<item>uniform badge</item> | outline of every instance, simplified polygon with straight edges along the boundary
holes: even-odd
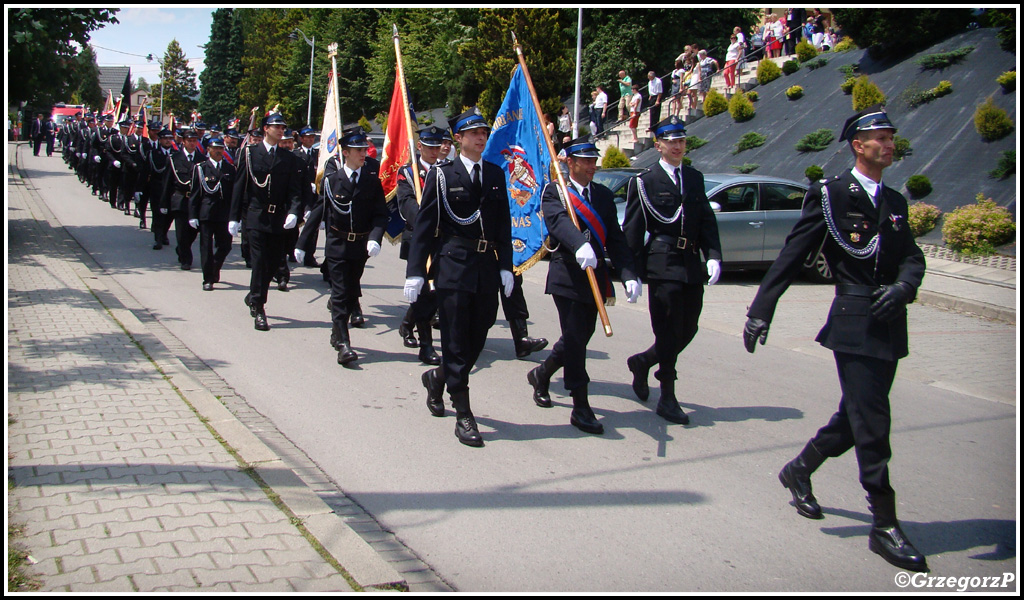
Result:
[[[850,237],[851,241],[855,243],[860,241],[861,237],[860,233],[854,232],[850,234]]]
[[[890,214],[889,218],[893,224],[893,231],[899,231],[901,226],[901,222],[903,221],[904,217],[901,215],[894,214]]]
[[[849,187],[849,191],[852,193],[856,193],[860,191],[860,190],[859,186],[855,183],[850,183]]]

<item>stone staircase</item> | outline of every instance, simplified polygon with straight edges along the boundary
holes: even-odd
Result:
[[[643,152],[654,146],[654,141],[650,134],[650,110],[641,113],[637,129],[638,143],[632,143],[632,135],[628,126],[628,120],[606,123],[605,131],[594,141],[602,154],[610,147],[614,146],[618,148],[631,160]],[[757,86],[756,72],[759,61],[747,62],[745,73],[738,73],[737,88],[745,92]],[[680,115],[686,123],[690,124],[704,117],[703,108],[688,109],[688,100],[684,99]],[[719,72],[712,78],[712,88],[730,99],[731,94],[726,95],[724,76]],[[670,104],[667,99],[662,105],[661,118],[668,117]],[[793,57],[786,56],[764,60],[773,60],[781,68],[782,63]],[[616,115],[619,106],[615,105]]]

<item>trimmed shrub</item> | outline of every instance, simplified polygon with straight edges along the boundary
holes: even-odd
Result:
[[[844,74],[845,78],[848,79],[855,78],[855,74],[859,69],[859,65],[855,64],[847,64],[837,68],[838,71]]]
[[[1015,224],[1012,214],[1004,207],[999,206],[991,199],[980,193],[976,195],[976,203],[958,208],[947,214],[942,228],[943,240],[952,249],[970,255],[989,255],[994,253],[995,247],[1013,240],[1015,236]]]
[[[681,163],[687,166],[692,166],[692,159],[688,156],[684,155]]]
[[[815,132],[805,135],[796,145],[796,150],[800,152],[815,152],[827,149],[834,139],[834,135],[832,131],[828,129],[820,129]]]
[[[358,124],[367,134],[372,130],[372,126],[369,120],[364,116],[359,117]]]
[[[918,199],[928,195],[932,190],[932,186],[929,179],[923,175],[918,174],[910,177],[906,183],[906,187],[912,198]]]
[[[815,70],[822,67],[826,66],[828,62],[827,58],[821,57],[814,60],[809,61],[804,65],[810,70]]]
[[[906,138],[896,135],[894,138],[895,151],[894,149],[894,160],[899,161],[911,154],[912,150],[910,141]]]
[[[753,102],[757,102],[759,100],[759,96],[757,92],[752,90],[746,93],[747,98]]]
[[[916,61],[924,70],[937,69],[943,69],[964,60],[966,56],[974,50],[974,46],[965,46],[953,51],[927,55],[920,58]]]
[[[910,107],[916,107],[929,102],[937,98],[950,94],[953,90],[951,81],[943,80],[935,87],[923,92],[919,90],[916,86],[912,86],[903,92],[902,97]]]
[[[736,122],[742,122],[747,121],[754,117],[755,113],[755,109],[752,102],[742,93],[737,93],[732,96],[728,103],[728,110],[730,114]]]
[[[835,52],[845,52],[858,49],[858,48],[855,42],[849,36],[845,36],[836,44],[832,51]]]
[[[736,145],[736,149],[732,153],[737,154],[742,151],[762,146],[766,142],[767,138],[765,135],[755,132],[748,132],[742,136]]]
[[[786,95],[789,100],[796,100],[800,98],[804,95],[804,91],[802,87],[798,85],[794,85],[786,90]]]
[[[977,107],[974,116],[974,120],[976,129],[984,141],[992,141],[1000,139],[1008,135],[1015,126],[1005,110],[996,106],[991,95],[985,102]]]
[[[744,174],[748,174],[758,169],[760,165],[755,163],[746,163],[742,165],[733,165],[732,168],[736,169],[738,173]]]
[[[613,168],[630,167],[631,165],[628,157],[616,146],[610,146],[606,151],[601,163],[601,168]]]
[[[886,97],[876,85],[865,75],[862,75],[856,79],[852,92],[852,103],[854,111],[860,111],[879,103],[885,104]]]
[[[813,183],[820,180],[824,178],[824,172],[821,166],[815,165],[811,165],[806,169],[804,174],[810,183]]]
[[[697,149],[708,143],[708,140],[701,138],[697,136],[687,136],[686,141],[687,153]]]
[[[815,58],[818,54],[818,50],[812,44],[805,40],[803,40],[796,45],[795,50],[798,59],[801,64]]]
[[[1001,158],[998,161],[996,168],[988,173],[989,177],[1001,180],[1008,177],[1016,172],[1016,163],[1015,150],[1003,151]]]
[[[787,76],[792,74],[800,70],[800,64],[795,60],[788,60],[783,63],[782,68],[782,72]]]
[[[997,81],[1006,93],[1014,91],[1016,87],[1016,71],[1007,71],[998,77]]]
[[[707,94],[703,106],[703,111],[707,117],[712,117],[716,115],[727,111],[729,107],[729,103],[724,96],[715,89],[711,89]]]
[[[756,76],[759,85],[764,85],[778,78],[782,75],[781,69],[771,60],[761,60],[758,65]]]
[[[938,220],[942,213],[938,207],[921,202],[917,202],[908,207],[908,221],[910,229],[915,238],[922,236],[933,230],[937,224]]]
[[[854,78],[849,78],[839,85],[841,89],[846,95],[850,95],[852,92],[857,80]]]

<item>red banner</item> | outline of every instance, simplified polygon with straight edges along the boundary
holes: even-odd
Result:
[[[389,112],[379,175],[386,197],[390,198],[394,193],[397,185],[399,169],[410,160],[410,150],[405,121],[407,110],[403,101],[400,82],[396,73],[395,82],[392,97],[391,107]]]

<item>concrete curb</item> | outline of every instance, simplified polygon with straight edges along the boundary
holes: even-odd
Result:
[[[925,290],[920,290],[917,299],[919,303],[947,309],[958,312],[971,314],[1016,325],[1016,311],[1003,307],[989,304],[975,300],[968,300],[937,292]]]
[[[301,520],[308,531],[360,586],[367,588],[398,585],[408,587],[406,580],[304,483],[283,461],[224,406],[161,341],[120,299],[127,294],[74,239],[56,219],[34,188],[24,184],[24,192],[31,197],[53,229],[64,232],[68,250],[75,254],[76,268],[82,280],[100,302],[144,351],[206,423],[248,464],[255,466],[256,472],[290,510]],[[8,168],[24,183],[26,179],[15,154]]]

